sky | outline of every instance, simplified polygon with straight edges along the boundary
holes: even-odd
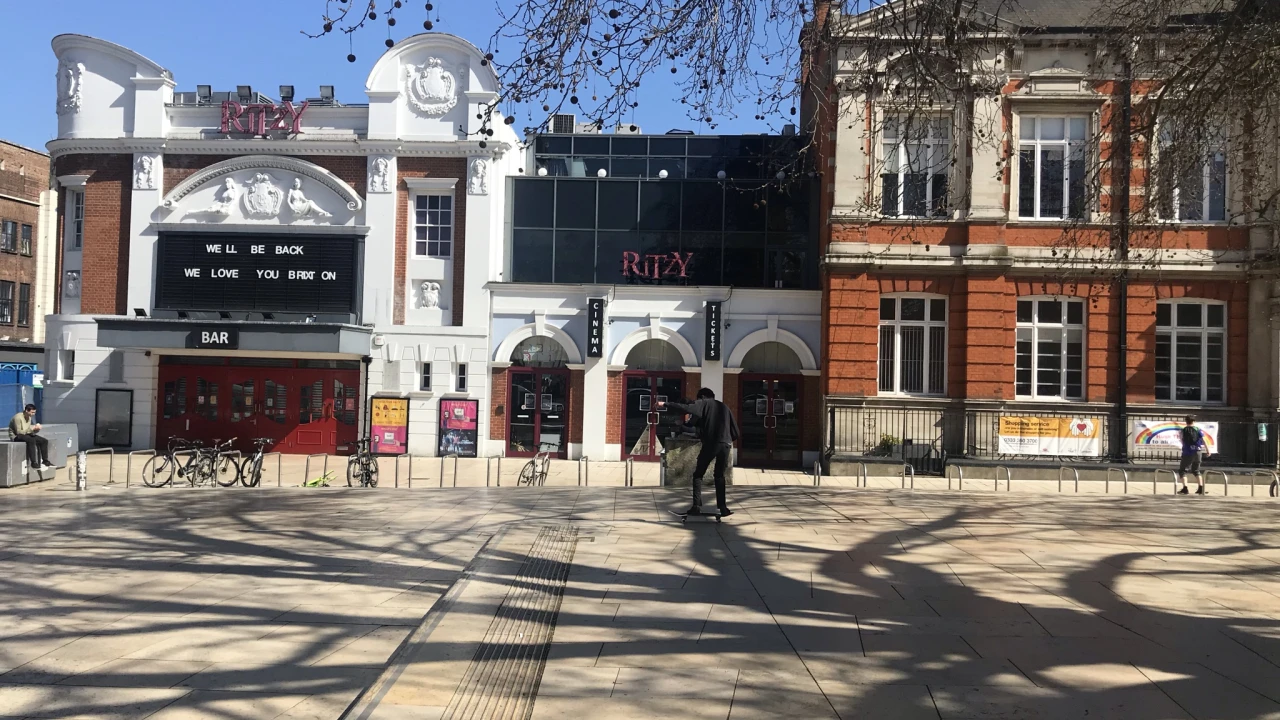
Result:
[[[211,84],[215,91],[231,90],[245,83],[275,98],[280,84],[295,85],[297,97],[315,97],[321,84],[332,84],[339,102],[365,103],[364,82],[376,59],[386,50],[387,27],[383,21],[371,22],[352,39],[356,63],[347,62],[347,37],[306,38],[300,30],[319,27],[325,0],[276,0],[272,2],[181,0],[5,0],[5,41],[0,44],[0,93],[10,107],[0,120],[0,138],[41,150],[56,132],[55,93],[56,62],[49,41],[62,32],[90,35],[130,48],[173,72],[178,91],[194,91],[197,84]],[[639,108],[629,120],[651,134],[675,128],[712,132],[673,108],[680,108],[669,74],[659,72],[642,82]],[[495,2],[511,0],[433,0],[440,17],[433,29],[456,34],[484,49],[498,23]],[[426,12],[418,2],[406,2],[391,36],[395,41],[421,31]],[[752,108],[742,108],[745,118],[720,121],[714,133],[772,132],[765,122],[751,120]],[[533,123],[522,111],[517,117],[517,129]]]

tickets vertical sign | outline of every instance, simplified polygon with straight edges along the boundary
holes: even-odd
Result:
[[[402,455],[407,453],[407,434],[409,401],[405,398],[388,398],[374,397],[371,402],[371,453],[387,455]]]

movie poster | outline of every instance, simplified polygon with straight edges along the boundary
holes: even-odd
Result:
[[[463,457],[477,457],[478,447],[478,414],[479,400],[459,400],[441,399],[440,407],[438,452],[439,456],[456,455]]]

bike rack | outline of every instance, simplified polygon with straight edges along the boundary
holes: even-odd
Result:
[[[271,452],[263,453],[263,465],[265,466],[268,457],[273,455],[276,456],[277,464],[277,487],[282,487],[282,452]],[[265,483],[262,478],[259,478],[258,487],[264,487]]]
[[[80,451],[87,455],[97,453],[108,453],[110,456],[109,461],[108,484],[113,483],[114,448],[107,447],[105,448],[96,448]],[[67,470],[68,481],[74,485],[75,484],[74,469],[75,464],[73,459],[69,458],[66,466]],[[126,488],[127,486],[127,478],[126,480]]]
[[[1011,484],[1012,482],[1011,471],[1008,467],[1001,465],[997,465],[995,468],[995,490],[997,493],[999,489],[1000,471],[1004,470],[1006,478],[1006,492],[1011,492]]]
[[[1123,482],[1123,494],[1127,494],[1129,481],[1129,472],[1127,468],[1108,467],[1107,469],[1105,485],[1104,486],[1106,494],[1109,494],[1110,478],[1113,472],[1117,472],[1121,473]]]
[[[1079,474],[1075,467],[1067,466],[1060,466],[1059,471],[1058,486],[1058,490],[1061,494],[1062,489],[1063,473],[1068,470],[1072,473],[1074,480],[1074,490],[1077,494],[1079,491]]]
[[[394,484],[395,489],[399,487],[400,471],[400,461],[407,456],[406,455],[398,455],[393,458]],[[408,456],[411,462],[412,456]]]
[[[501,465],[503,458],[502,454],[497,457],[495,481],[495,487],[501,487]]]
[[[155,449],[148,449],[146,450],[138,450],[129,452],[126,457],[126,480],[125,487],[128,488],[131,476],[131,472],[132,456],[140,454],[149,454],[154,457],[157,453]]]
[[[453,469],[452,487],[456,488],[458,454],[450,454],[440,457],[440,487],[443,487],[443,477],[445,461],[448,458],[453,458]]]
[[[312,454],[307,456],[304,467],[304,474],[303,485],[310,480],[310,466],[312,458],[317,457],[322,457],[324,461],[322,468],[322,477],[327,475],[328,454]]]
[[[915,481],[914,467],[908,463],[903,463],[903,468],[902,483],[899,489],[904,489],[906,488],[908,473],[910,477],[910,489],[914,490],[914,479]]]
[[[1167,472],[1173,480],[1173,493],[1177,495],[1178,474],[1169,468],[1157,467],[1153,469],[1153,495],[1157,495],[1158,480],[1161,472]]]
[[[1255,478],[1259,475],[1264,475],[1271,478],[1273,485],[1280,485],[1280,476],[1274,470],[1262,469],[1257,469],[1252,472],[1250,477],[1251,497],[1256,495],[1256,485]]]
[[[633,458],[626,458],[624,469],[624,487],[634,487],[634,467],[633,469],[634,462]]]
[[[589,458],[586,456],[582,456],[577,460],[578,468],[578,486],[584,486],[584,479],[586,481],[585,486],[589,486]]]
[[[963,467],[959,465],[946,465],[945,473],[948,483],[948,490],[952,489],[951,483],[952,481],[952,476],[951,471],[953,468],[957,471],[959,484],[957,489],[963,490],[964,475],[963,474]]]
[[[821,479],[820,468],[820,461],[816,461],[814,465],[813,475],[814,483],[814,487],[819,487]]]
[[[1207,469],[1203,471],[1202,476],[1204,480],[1206,488],[1206,493],[1208,492],[1207,488],[1210,474],[1217,474],[1223,476],[1224,488],[1224,496],[1229,495],[1229,477],[1225,471],[1218,469]]]

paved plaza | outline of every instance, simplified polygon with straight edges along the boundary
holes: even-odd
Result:
[[[158,490],[96,487],[81,494],[53,484],[0,495],[0,718],[300,718],[503,718],[1114,718],[1127,720],[1280,718],[1280,533],[1271,499],[1071,495],[761,486],[734,487],[735,515],[721,524],[696,518],[683,525],[667,511],[687,504],[687,497],[661,488],[541,488]]]

